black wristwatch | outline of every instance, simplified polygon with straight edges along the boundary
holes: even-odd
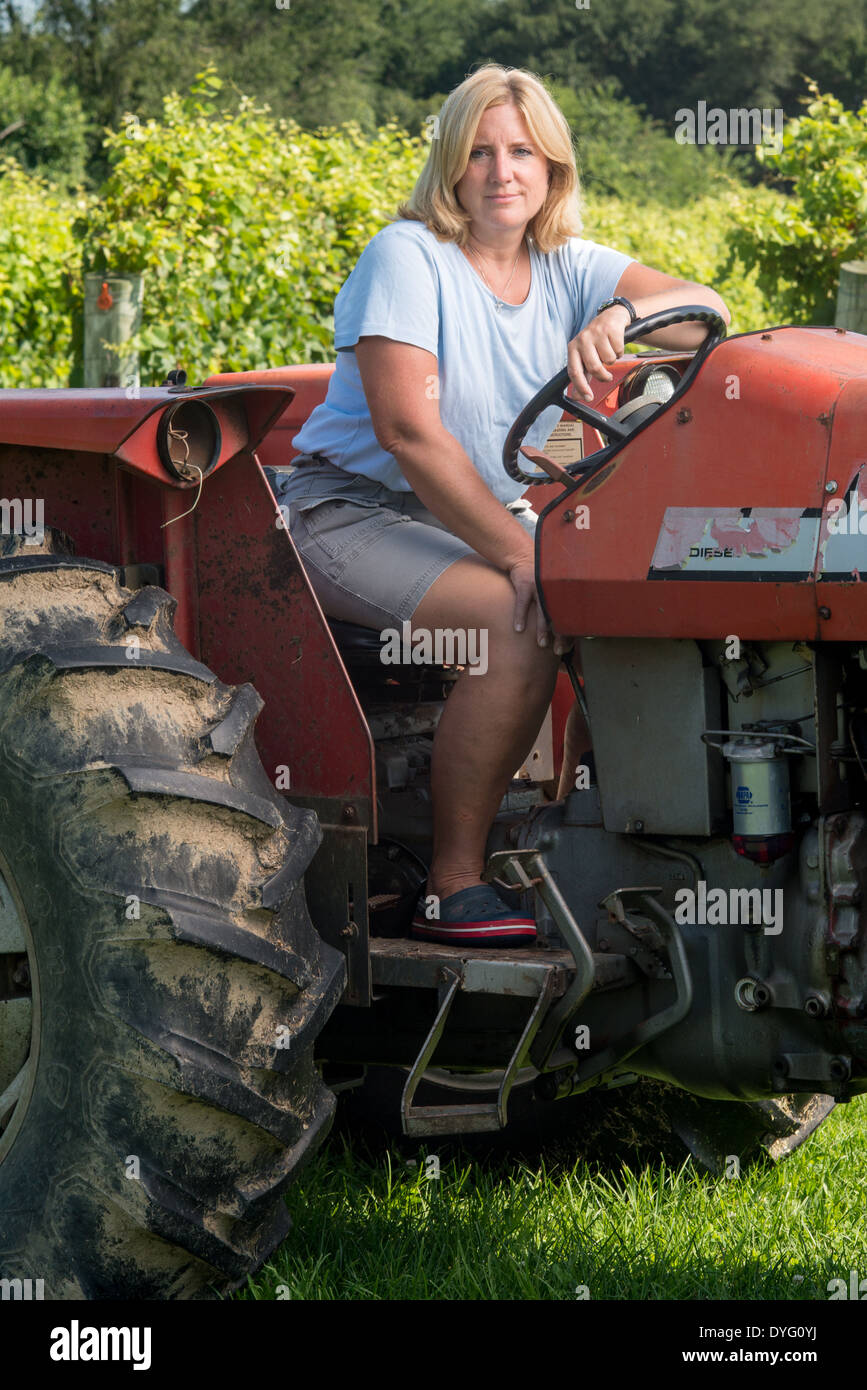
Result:
[[[596,315],[597,316],[607,309],[615,305],[620,305],[626,308],[630,315],[630,323],[636,322],[638,318],[635,308],[629,300],[622,296],[618,296],[610,299],[597,308]]]

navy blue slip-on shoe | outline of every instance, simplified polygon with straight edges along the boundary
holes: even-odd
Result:
[[[426,896],[421,894],[412,923],[412,936],[420,939],[455,945],[494,946],[511,946],[534,943],[537,934],[535,921],[522,915],[504,904],[492,887],[482,884],[459,891],[440,900],[438,918],[428,920],[425,912]]]

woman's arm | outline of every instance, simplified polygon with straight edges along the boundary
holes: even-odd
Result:
[[[526,623],[528,611],[535,598],[534,553],[532,537],[486,486],[463,447],[442,424],[436,391],[430,385],[438,379],[437,357],[424,349],[381,336],[360,336],[354,348],[376,438],[381,447],[395,458],[415,495],[446,527],[497,568],[508,573],[516,593],[515,627],[520,631]],[[544,620],[537,607],[535,615],[539,640],[547,635]]]
[[[689,304],[699,304],[717,310],[728,325],[731,321],[729,311],[720,296],[710,288],[668,276],[634,261],[624,270],[614,293],[630,300],[641,319],[661,310]],[[614,306],[592,320],[568,345],[568,363],[571,379],[579,393],[591,400],[593,393],[586,380],[588,376],[604,381],[613,379],[606,367],[624,353],[624,332],[630,321],[628,311],[621,306]],[[708,331],[704,325],[687,323],[648,335],[642,342],[672,350],[695,350],[700,346]]]

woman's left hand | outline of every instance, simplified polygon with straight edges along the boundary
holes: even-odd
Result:
[[[610,307],[594,318],[568,345],[568,367],[570,378],[577,392],[587,400],[592,400],[594,394],[586,378],[592,377],[602,381],[614,380],[608,366],[624,353],[624,333],[632,318],[625,306],[617,304]]]

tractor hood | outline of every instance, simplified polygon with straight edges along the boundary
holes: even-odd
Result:
[[[724,340],[709,355],[691,386],[619,447],[603,466],[557,497],[544,511],[537,537],[540,583],[547,612],[559,632],[599,636],[718,638],[731,633],[747,639],[867,640],[867,336],[830,328],[783,327]]]

